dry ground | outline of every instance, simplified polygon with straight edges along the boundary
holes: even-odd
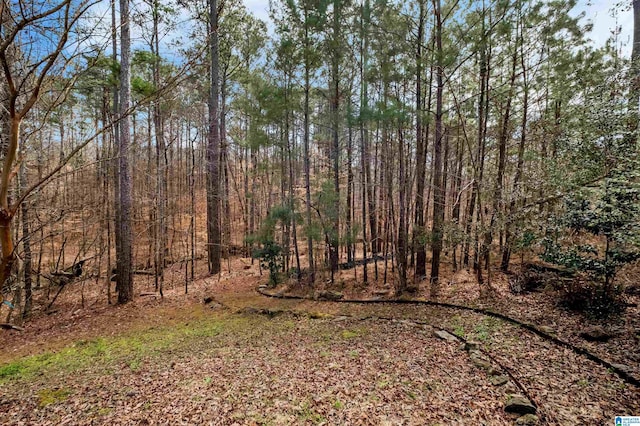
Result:
[[[181,270],[173,271],[164,299],[146,295],[125,306],[106,306],[100,287],[87,285],[83,308],[73,288],[65,291],[56,305],[58,312],[48,315],[41,313],[25,325],[25,332],[3,331],[0,358],[0,424],[273,424],[366,424],[376,425],[513,424],[513,419],[502,410],[508,394],[518,391],[512,383],[499,387],[491,386],[484,371],[474,367],[460,345],[435,338],[431,327],[402,319],[419,320],[481,342],[483,347],[525,387],[537,405],[544,425],[612,424],[614,416],[640,414],[640,392],[593,362],[511,325],[477,314],[424,306],[366,305],[267,299],[253,291],[262,279],[249,259],[234,259],[229,272],[195,281],[185,296]],[[554,309],[548,295],[511,296],[496,282],[497,294],[492,306],[520,318],[556,329],[559,337],[587,346],[607,359],[638,367],[623,349],[636,337],[624,333],[637,324],[638,310],[631,309],[614,325],[625,331],[606,344],[580,342],[576,332],[584,325],[582,317]],[[491,303],[476,296],[472,280],[462,274],[447,281],[444,298],[475,305]],[[283,314],[272,317],[253,313],[245,307],[308,313],[312,315]],[[150,279],[138,277],[137,289],[143,292],[152,289]],[[201,303],[206,295],[212,295],[223,305]],[[345,271],[340,278],[346,282],[359,271]]]

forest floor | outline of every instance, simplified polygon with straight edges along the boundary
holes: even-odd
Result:
[[[589,425],[612,424],[616,415],[640,415],[640,390],[601,366],[572,351],[514,325],[476,313],[431,306],[380,304],[372,305],[265,298],[254,290],[264,280],[249,259],[237,259],[218,277],[201,278],[191,284],[188,295],[180,285],[168,285],[164,297],[142,296],[126,306],[107,306],[98,287],[87,286],[83,304],[76,289],[67,289],[56,302],[54,314],[36,313],[23,332],[0,330],[0,424],[222,424],[255,425],[315,424],[412,425],[465,424],[512,425],[516,417],[503,411],[508,395],[522,392],[519,383],[537,406],[541,425]],[[555,336],[587,349],[610,362],[624,364],[636,378],[640,376],[638,352],[640,328],[638,307],[631,307],[618,317],[600,325],[614,335],[608,342],[587,342],[578,335],[590,322],[583,316],[558,309],[550,293],[542,292],[516,296],[509,293],[505,279],[494,279],[495,294],[490,301],[480,298],[470,276],[464,271],[445,281],[442,298],[453,303],[486,307],[552,330]],[[505,385],[493,386],[486,371],[475,366],[460,342],[444,340],[433,335],[441,327],[461,337],[479,342],[495,366],[513,375]],[[349,285],[361,271],[342,272],[345,297],[370,297],[376,288],[358,289]],[[153,288],[149,279],[137,276],[139,292]],[[179,270],[167,278],[179,283]],[[211,303],[202,303],[208,295],[216,299]]]

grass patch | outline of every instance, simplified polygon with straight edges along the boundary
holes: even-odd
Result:
[[[0,384],[10,380],[26,379],[49,372],[56,371],[73,372],[92,365],[100,364],[107,368],[115,361],[125,361],[132,371],[139,369],[143,358],[163,353],[170,349],[187,347],[189,342],[201,341],[219,335],[224,329],[246,329],[247,319],[235,318],[231,319],[206,318],[187,323],[183,323],[140,330],[123,336],[111,338],[99,338],[88,340],[80,340],[55,352],[47,352],[43,354],[25,357],[0,366]]]
[[[482,342],[486,342],[490,340],[492,335],[501,325],[499,319],[488,317],[490,318],[485,318],[479,323],[475,326],[474,330],[476,339]]]

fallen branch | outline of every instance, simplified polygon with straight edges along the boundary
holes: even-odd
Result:
[[[19,326],[14,325],[9,323],[0,323],[0,328],[8,330],[11,330],[24,331],[24,328]]]

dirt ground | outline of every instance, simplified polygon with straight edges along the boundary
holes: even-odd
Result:
[[[64,291],[54,305],[55,313],[36,312],[23,332],[0,330],[0,424],[175,424],[268,425],[305,424],[422,425],[466,424],[513,425],[516,417],[503,411],[510,394],[522,393],[521,385],[538,409],[539,425],[612,424],[614,416],[640,414],[640,390],[580,355],[504,321],[469,312],[427,306],[382,304],[370,305],[272,299],[259,295],[254,289],[266,279],[249,259],[236,257],[218,277],[201,276],[184,291],[184,269],[169,270],[163,299],[155,295],[140,296],[125,306],[108,306],[102,283],[84,282],[84,304],[79,296],[82,282]],[[609,361],[625,365],[638,378],[638,307],[633,307],[603,325],[616,334],[606,343],[586,342],[578,334],[589,322],[583,316],[558,309],[550,293],[540,292],[516,296],[508,292],[506,278],[497,275],[493,281],[495,293],[491,300],[481,298],[472,277],[464,271],[453,274],[443,283],[441,300],[473,306],[485,306],[536,325],[549,327],[557,337],[583,347]],[[486,371],[475,366],[459,342],[449,342],[433,335],[439,327],[480,344],[496,367],[512,375],[505,386],[493,386]],[[345,296],[367,298],[387,288],[381,282],[366,288],[356,284],[363,271],[361,267],[340,273],[337,281]],[[136,276],[136,293],[154,293],[152,277]],[[206,304],[202,300],[209,295],[216,301]]]

